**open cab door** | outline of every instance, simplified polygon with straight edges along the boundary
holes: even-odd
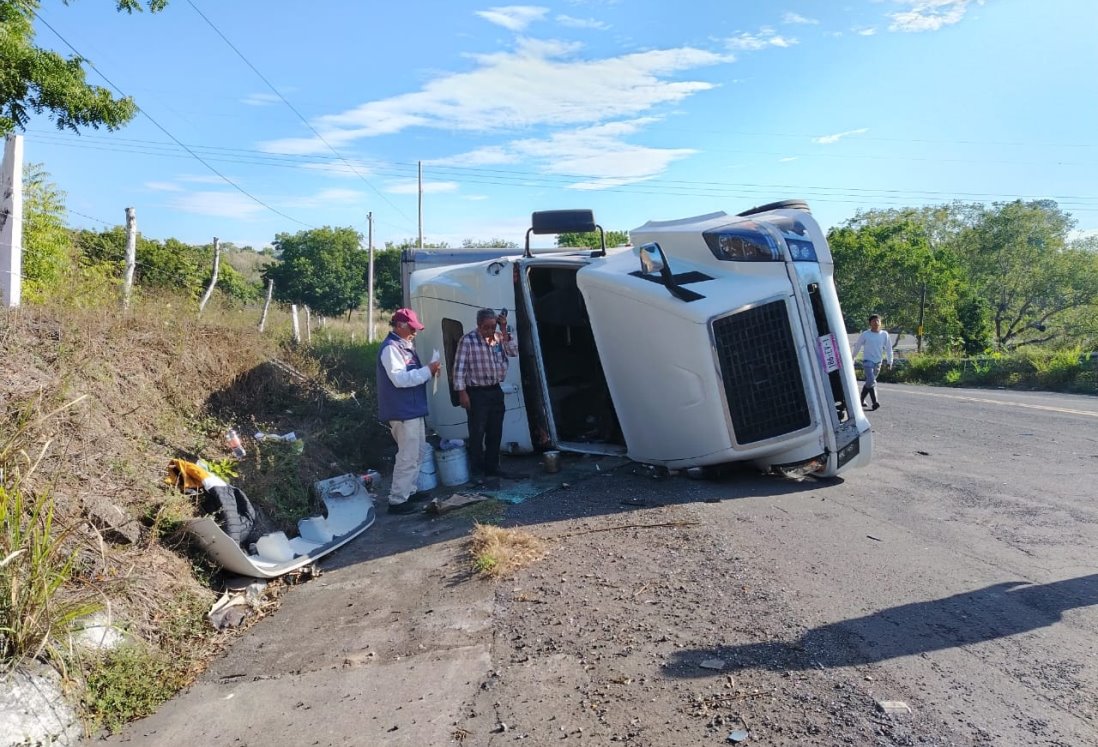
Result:
[[[524,396],[529,405],[530,429],[535,445],[586,454],[625,455],[626,448],[598,348],[591,327],[586,301],[577,284],[577,273],[606,254],[605,236],[590,210],[535,211],[527,234],[524,258],[519,261],[519,283],[523,304],[519,307],[518,329]],[[534,256],[529,248],[530,234],[591,233],[597,230],[602,238],[597,249]]]

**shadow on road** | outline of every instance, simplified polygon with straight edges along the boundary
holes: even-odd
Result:
[[[1046,584],[1030,584],[1018,581],[1002,583],[932,601],[912,603],[890,608],[862,617],[830,624],[810,630],[795,641],[772,641],[734,646],[680,651],[664,668],[665,675],[682,678],[711,676],[712,672],[698,669],[698,662],[715,657],[725,660],[730,668],[761,668],[775,670],[794,670],[821,667],[827,668],[871,664],[901,657],[984,642],[1045,627],[1060,621],[1064,611],[1098,604],[1098,573]]]
[[[714,474],[713,479],[691,480],[683,475],[667,477],[642,465],[615,458],[589,457],[563,453],[560,473],[544,476],[536,455],[507,458],[504,468],[527,475],[527,479],[503,483],[500,490],[485,491],[496,500],[495,513],[486,520],[505,526],[534,526],[587,517],[621,515],[649,508],[808,492],[841,482],[837,480],[818,481],[811,479],[800,481],[764,474],[746,465],[729,465]],[[424,515],[392,516],[384,512],[384,490],[378,497],[380,509],[376,525],[354,541],[322,561],[323,569],[330,570],[468,535],[475,521],[486,521],[482,509],[463,510],[437,518]],[[439,496],[471,490],[471,486],[439,487],[433,492]]]

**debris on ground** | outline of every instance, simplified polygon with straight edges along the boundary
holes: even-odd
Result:
[[[428,513],[438,515],[442,514],[487,500],[491,500],[491,496],[486,495],[479,493],[456,493],[446,498],[436,497],[426,504],[424,510]]]

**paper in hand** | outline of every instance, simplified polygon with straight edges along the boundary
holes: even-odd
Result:
[[[440,354],[438,350],[434,348],[430,363],[434,363],[440,361]],[[432,385],[432,395],[437,394],[437,390],[439,377],[434,375]]]

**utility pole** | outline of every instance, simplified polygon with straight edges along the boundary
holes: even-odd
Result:
[[[23,162],[23,135],[10,135],[5,138],[2,163],[0,167],[0,302],[4,307],[13,308],[19,306],[21,301],[23,209],[23,188],[22,184]]]
[[[422,251],[423,247],[423,193],[422,170],[422,161],[417,161],[418,169],[418,249]]]
[[[268,278],[267,283],[267,289],[266,298],[258,328],[258,330],[261,334],[264,330],[270,304],[272,299],[274,282],[272,278]]]
[[[917,352],[922,353],[922,343],[924,331],[924,316],[926,292],[926,283],[923,282],[921,290],[921,294],[918,325],[916,330],[917,334]]]
[[[368,303],[367,326],[367,340],[372,343],[375,339],[374,322],[374,309],[375,305],[374,296],[374,263],[373,228],[372,211],[367,215],[368,225]]]
[[[136,238],[137,234],[135,208],[125,207],[126,228],[125,269],[123,287],[123,308],[128,309],[130,304],[136,261]]]
[[[199,310],[200,315],[210,298],[218,280],[220,253],[220,245],[218,237],[213,237],[213,248],[214,254],[211,281],[200,303]]]

